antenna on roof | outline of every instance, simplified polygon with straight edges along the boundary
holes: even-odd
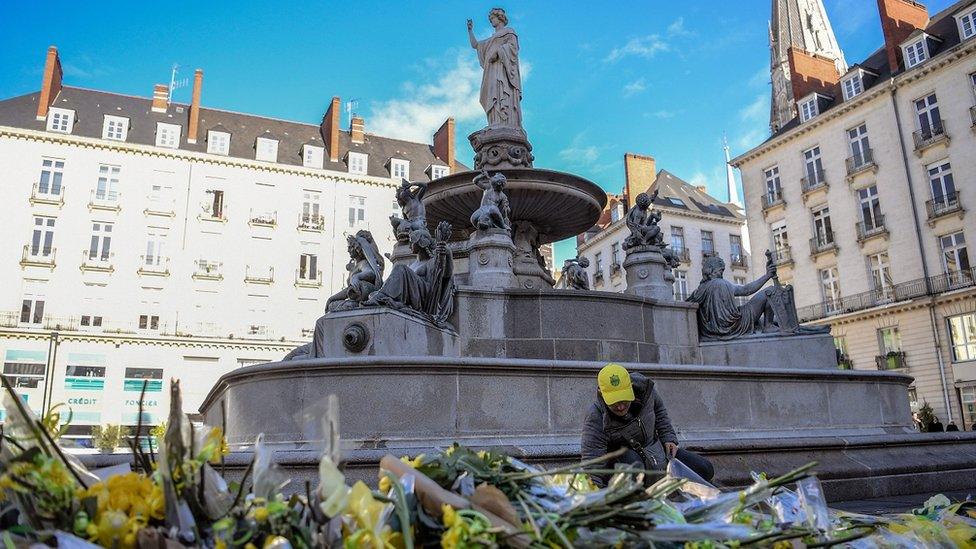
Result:
[[[171,81],[169,87],[169,98],[167,102],[168,104],[172,101],[173,93],[176,89],[188,86],[188,78],[184,78],[180,80],[177,80],[177,77],[179,65],[174,63],[171,72]]]
[[[352,117],[356,114],[354,109],[358,107],[359,100],[354,98],[350,100],[345,104],[347,115],[348,120],[351,122]]]

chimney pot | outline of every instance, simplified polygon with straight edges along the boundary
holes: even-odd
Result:
[[[792,46],[788,52],[791,82],[795,102],[814,92],[828,95],[841,79],[834,61],[828,58],[805,52]]]
[[[364,143],[364,119],[358,116],[352,116],[350,123],[350,131],[351,143],[360,144]]]
[[[156,112],[165,113],[167,110],[169,102],[169,89],[167,85],[163,84],[156,84],[154,87],[151,111]]]
[[[203,73],[202,69],[196,69],[194,76],[194,81],[189,116],[187,139],[188,143],[197,143],[202,85]]]
[[[44,120],[48,112],[50,105],[54,102],[62,87],[62,78],[63,74],[57,47],[53,45],[48,48],[42,80],[42,85],[38,101],[38,106],[36,116],[37,120]]]
[[[928,25],[929,17],[927,9],[923,4],[909,0],[877,0],[888,61],[892,73],[897,72],[903,63],[903,55],[900,45],[912,33],[918,29],[923,29]]]
[[[434,134],[433,139],[434,155],[445,162],[453,173],[457,169],[455,168],[456,156],[455,146],[456,141],[455,136],[455,122],[454,118],[448,118]]]
[[[324,142],[329,152],[329,160],[332,162],[338,162],[340,157],[339,150],[339,120],[341,109],[340,97],[333,97],[320,126],[320,131]]]
[[[656,162],[653,157],[646,155],[640,155],[633,153],[626,153],[624,158],[625,176],[625,180],[624,197],[627,211],[636,204],[636,199],[637,195],[648,190],[654,182],[656,175]]]

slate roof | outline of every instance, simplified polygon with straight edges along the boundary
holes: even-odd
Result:
[[[197,143],[191,144],[186,141],[190,105],[172,102],[165,113],[151,112],[152,99],[68,86],[64,86],[50,107],[70,109],[76,113],[71,135],[101,138],[104,115],[123,116],[129,118],[130,125],[125,142],[147,145],[155,145],[156,122],[179,124],[182,128],[179,149],[206,153],[207,147],[207,133],[210,129],[231,133],[229,157],[254,160],[256,139],[261,136],[279,139],[277,164],[302,166],[302,145],[307,144],[325,147],[319,124],[303,123],[201,107]],[[327,150],[324,156],[324,169],[347,172],[346,156],[349,151],[368,153],[367,175],[379,177],[390,177],[389,160],[393,157],[410,161],[410,180],[429,181],[428,168],[431,164],[446,166],[446,162],[434,155],[432,145],[384,137],[366,133],[363,144],[352,144],[348,130],[339,130],[339,162],[331,162]],[[0,125],[43,131],[47,128],[45,121],[36,119],[38,92],[29,94],[0,101]],[[456,161],[455,171],[465,171],[467,167]]]
[[[647,192],[651,193],[655,190],[659,190],[659,195],[654,205],[673,209],[684,210],[695,213],[719,216],[744,221],[745,217],[737,207],[720,201],[665,170],[660,170],[655,180],[648,189]],[[681,203],[676,203],[670,199],[678,199]]]
[[[954,16],[968,6],[976,5],[976,0],[960,0],[952,5],[931,17],[928,26],[924,29],[925,33],[937,39],[935,46],[929,49],[930,58],[961,43],[961,37]],[[903,66],[896,71],[892,73],[888,60],[886,49],[883,45],[862,62],[854,64],[851,68],[858,66],[878,75],[865,82],[865,92],[874,86],[883,83],[893,77],[919,68],[925,65],[928,61],[906,70]],[[821,109],[820,115],[841,104],[843,100],[842,83],[839,82],[825,93],[835,99]],[[768,138],[767,142],[787,132],[800,125],[800,120],[798,115]],[[921,34],[923,30],[919,29],[912,33],[906,41]]]

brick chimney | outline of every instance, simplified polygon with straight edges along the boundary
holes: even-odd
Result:
[[[38,102],[38,106],[36,116],[38,120],[45,120],[49,108],[56,98],[62,87],[62,79],[63,73],[59,57],[57,48],[53,45],[48,48],[43,74],[42,85]]]
[[[169,99],[169,89],[167,85],[163,84],[156,84],[154,87],[151,111],[154,112],[165,113],[167,110]]]
[[[640,155],[633,153],[626,153],[624,157],[625,179],[624,200],[628,210],[635,205],[637,195],[647,190],[654,182],[656,175],[656,163],[653,157],[644,155]]]
[[[825,57],[805,52],[792,46],[788,51],[788,56],[791,74],[791,83],[795,100],[798,100],[814,92],[829,95],[840,80],[840,76],[834,61]]]
[[[338,162],[340,157],[339,150],[339,129],[341,109],[341,102],[339,97],[333,97],[320,126],[322,138],[329,153],[329,158],[331,162]]]
[[[194,80],[191,103],[189,113],[189,117],[187,139],[188,143],[197,143],[200,108],[200,103],[202,87],[203,73],[202,69],[196,69],[194,76]]]
[[[435,156],[447,163],[452,173],[455,171],[455,122],[454,118],[448,118],[434,134],[433,139],[433,151]]]
[[[926,7],[920,3],[909,0],[877,0],[889,65],[892,72],[897,72],[902,64],[902,53],[900,45],[913,32],[918,29],[923,29],[928,25],[929,15]]]
[[[352,116],[350,123],[350,138],[352,143],[359,144],[364,143],[364,119],[358,116]]]

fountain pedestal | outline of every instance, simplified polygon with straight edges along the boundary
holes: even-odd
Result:
[[[390,268],[398,264],[410,265],[416,258],[416,254],[413,253],[408,242],[402,242],[398,240],[389,256],[391,264]]]
[[[655,246],[637,246],[629,250],[623,265],[626,272],[627,288],[625,293],[658,300],[673,300],[673,286],[666,281],[666,275],[670,273],[670,269],[659,247]]]
[[[532,168],[534,158],[531,145],[524,130],[518,128],[496,127],[488,127],[468,135],[473,149],[476,153],[474,159],[476,170],[487,169],[492,171],[507,168]]]
[[[471,236],[468,244],[469,258],[468,279],[467,283],[472,287],[486,289],[501,289],[517,287],[517,280],[513,271],[513,260],[516,249],[507,230],[501,229],[491,229],[487,231],[475,231]]]

